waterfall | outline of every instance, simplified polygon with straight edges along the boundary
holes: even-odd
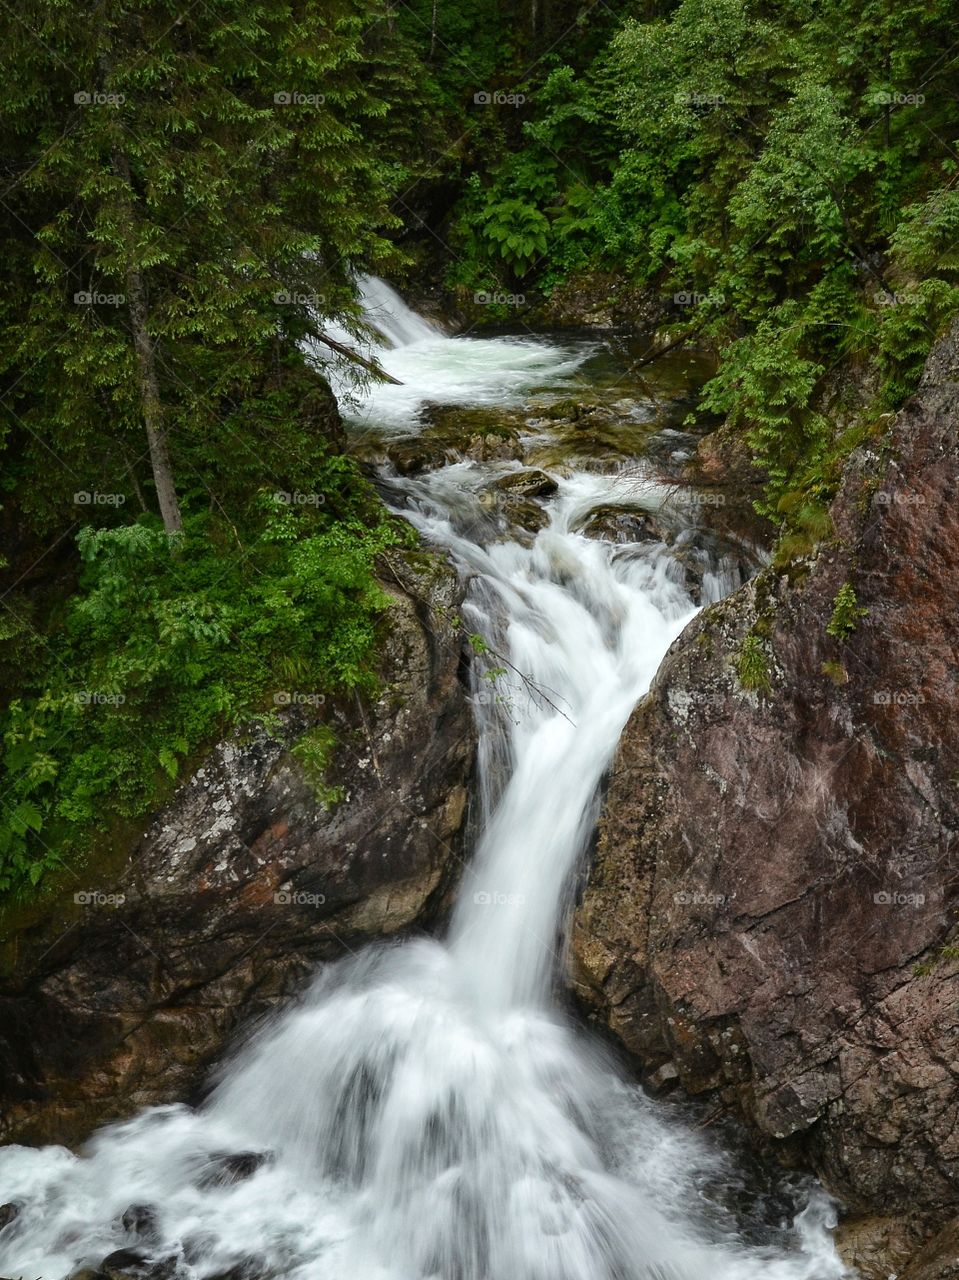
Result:
[[[414,478],[390,480],[399,505],[427,540],[449,551],[468,583],[465,624],[485,637],[488,653],[476,662],[474,697],[482,740],[484,826],[445,937],[376,947],[324,969],[301,1001],[283,1013],[229,1063],[203,1107],[161,1106],[98,1133],[83,1157],[55,1148],[0,1151],[0,1190],[25,1208],[0,1238],[0,1272],[59,1280],[126,1242],[116,1220],[132,1202],[156,1207],[158,1250],[183,1278],[274,1275],[289,1280],[836,1280],[845,1274],[830,1245],[830,1202],[816,1192],[794,1220],[747,1241],[709,1188],[736,1176],[728,1158],[622,1076],[606,1052],[568,1020],[554,999],[573,884],[596,819],[598,788],[631,710],[695,608],[668,549],[657,543],[621,548],[576,533],[582,512],[616,487],[616,476],[558,474],[545,528],[521,541],[477,541],[478,483],[503,464],[459,464]],[[348,412],[356,428],[374,421],[414,432],[421,402],[457,395],[468,403],[511,404],[545,382],[560,387],[581,365],[590,347],[527,339],[448,338],[411,313],[383,282],[367,281],[363,292],[372,322],[388,342],[381,359],[406,385],[375,388]],[[204,1175],[223,1151],[267,1154],[252,1176],[231,1186],[213,1185]],[[641,500],[653,505],[666,498],[648,478]],[[718,593],[724,570],[717,565],[709,589]]]
[[[367,322],[380,334],[387,348],[401,348],[410,346],[417,342],[430,341],[442,336],[441,330],[408,307],[396,291],[379,278],[361,275],[359,279],[359,299]]]
[[[403,385],[370,384],[357,396],[353,382],[355,370],[345,366],[320,345],[310,345],[309,353],[329,378],[355,428],[373,428],[393,434],[415,434],[424,403],[443,405],[504,406],[521,404],[534,386],[567,378],[577,370],[596,344],[582,341],[562,345],[531,336],[450,338],[412,311],[391,287],[372,277],[360,276],[357,284],[368,322],[381,339],[359,345],[349,333],[334,325],[324,325],[329,334],[376,361]]]

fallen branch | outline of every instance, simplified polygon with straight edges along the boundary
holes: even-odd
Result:
[[[321,333],[315,334],[316,339],[343,357],[363,367],[380,380],[397,385],[403,385],[401,381],[385,371],[376,361],[363,356],[351,348]]]
[[[632,365],[629,372],[631,373],[653,362],[677,347],[681,346],[695,336],[703,326],[697,325],[683,333],[678,337],[659,348],[645,355]]]

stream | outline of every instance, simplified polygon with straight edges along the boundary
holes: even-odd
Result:
[[[696,441],[683,423],[697,358],[678,355],[645,381],[624,377],[622,354],[599,338],[519,334],[451,338],[412,311],[382,281],[363,282],[366,313],[382,337],[372,352],[401,383],[357,392],[338,386],[354,448],[376,471],[384,497],[432,544],[448,551],[467,585],[462,617],[474,640],[473,700],[480,737],[477,841],[444,936],[374,947],[321,970],[309,991],[235,1054],[201,1107],[158,1106],[95,1134],[81,1155],[57,1148],[0,1150],[0,1197],[23,1207],[0,1235],[0,1275],[60,1280],[120,1249],[142,1249],[141,1276],[210,1280],[754,1280],[836,1280],[846,1274],[831,1245],[834,1205],[813,1183],[793,1179],[771,1197],[761,1194],[713,1134],[698,1131],[682,1107],[649,1098],[568,1014],[561,997],[566,928],[596,817],[601,783],[631,710],[646,691],[667,649],[702,605],[721,598],[753,571],[762,553],[717,519],[717,505],[676,480]]]

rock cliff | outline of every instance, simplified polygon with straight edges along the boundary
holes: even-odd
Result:
[[[810,560],[780,574],[769,568],[727,600],[704,611],[676,642],[625,733],[610,781],[593,870],[573,927],[573,982],[582,1001],[647,1067],[656,1086],[673,1082],[743,1116],[765,1138],[813,1165],[854,1214],[871,1216],[874,1250],[859,1251],[864,1275],[889,1275],[889,1237],[906,1233],[908,1248],[959,1210],[959,948],[957,942],[959,779],[959,332],[958,326],[933,350],[918,392],[881,434],[882,443],[854,455],[832,509],[834,533]]]

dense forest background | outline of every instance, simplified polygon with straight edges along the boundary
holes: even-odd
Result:
[[[725,422],[766,477],[761,512],[777,525],[785,564],[831,535],[827,508],[851,448],[870,437],[882,448],[883,425],[916,384],[925,352],[959,304],[959,14],[946,0],[682,0],[677,4],[491,0],[27,0],[8,15],[4,51],[7,110],[0,125],[0,222],[8,284],[0,298],[4,591],[0,597],[4,780],[0,791],[0,885],[15,900],[42,889],[45,875],[98,842],[120,839],[151,809],[193,758],[229,725],[270,713],[276,688],[312,689],[330,695],[369,687],[384,602],[376,565],[408,536],[388,517],[347,455],[322,363],[340,358],[323,343],[320,316],[360,336],[356,270],[380,272],[421,292],[439,289],[475,323],[522,322],[524,312],[577,281],[623,285],[665,301],[659,341],[694,340],[717,353],[701,406]],[[318,770],[330,745],[315,735],[305,746]],[[328,356],[308,361],[302,344],[312,333]]]

